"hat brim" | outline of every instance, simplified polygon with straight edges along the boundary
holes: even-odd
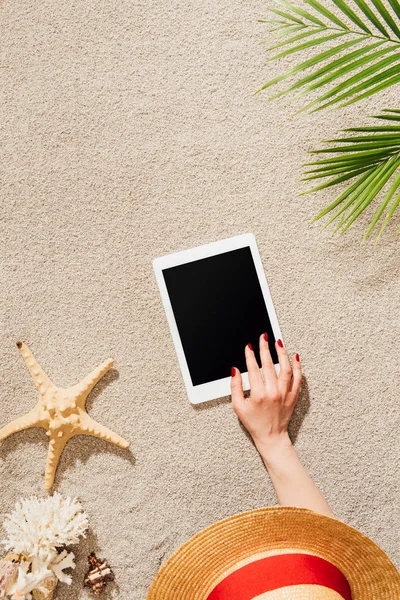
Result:
[[[321,557],[334,565],[343,573],[350,585],[353,600],[398,600],[400,596],[400,574],[383,550],[365,535],[341,521],[304,508],[284,506],[278,506],[252,510],[229,517],[210,526],[192,537],[173,554],[158,572],[148,592],[147,600],[206,600],[213,589],[228,573],[234,571],[239,565],[265,556],[291,551],[306,553]]]

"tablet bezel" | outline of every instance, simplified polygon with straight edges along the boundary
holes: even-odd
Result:
[[[193,404],[199,404],[230,395],[230,375],[224,378],[196,386],[192,384],[189,370],[172,307],[162,270],[171,267],[245,247],[250,247],[251,252],[274,335],[275,339],[283,339],[258,249],[254,234],[247,233],[164,256],[155,258],[152,263],[164,307],[189,400]],[[249,390],[250,386],[247,371],[242,373],[243,390]],[[279,363],[274,364],[276,373],[279,374]]]

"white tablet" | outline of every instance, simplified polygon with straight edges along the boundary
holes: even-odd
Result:
[[[195,404],[230,395],[231,366],[235,366],[241,370],[244,391],[250,389],[245,358],[245,345],[251,342],[260,368],[259,337],[264,331],[268,334],[270,350],[277,374],[279,367],[274,341],[282,337],[254,235],[248,233],[154,259],[153,265],[187,392],[190,402]]]

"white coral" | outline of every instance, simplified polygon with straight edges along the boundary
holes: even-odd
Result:
[[[64,550],[51,562],[50,567],[58,579],[59,580],[68,584],[72,584],[72,578],[64,573],[63,570],[67,568],[71,568],[75,569],[74,555],[72,552],[68,553]]]
[[[70,584],[73,579],[62,571],[67,568],[75,568],[74,554],[63,550],[60,554],[57,549],[66,545],[77,543],[81,536],[85,537],[85,532],[88,526],[87,516],[77,499],[64,498],[57,492],[52,496],[40,499],[36,497],[18,501],[15,509],[10,515],[6,515],[3,525],[8,534],[8,538],[3,541],[6,548],[26,555],[26,560],[22,561],[19,567],[17,581],[10,591],[12,600],[31,600],[31,591],[38,587],[48,577],[54,574],[59,580]]]
[[[33,497],[17,502],[15,510],[11,514],[7,515],[3,525],[8,534],[8,539],[3,542],[7,548],[19,553],[25,553],[32,557],[43,558],[54,554],[55,549],[62,546],[77,543],[80,536],[85,537],[85,532],[88,526],[87,514],[83,512],[81,504],[77,500],[69,497],[65,499],[56,491],[53,496],[42,498]]]
[[[32,596],[30,592],[41,584],[40,583],[48,577],[52,575],[52,571],[48,570],[45,565],[40,565],[39,569],[28,573],[31,564],[30,561],[22,561],[19,566],[18,571],[18,577],[16,582],[8,592],[12,600],[31,600]]]

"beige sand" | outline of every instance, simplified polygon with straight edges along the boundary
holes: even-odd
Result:
[[[290,429],[299,455],[339,518],[371,536],[399,565],[398,461],[399,338],[399,258],[393,222],[379,246],[359,245],[367,215],[341,238],[308,222],[331,197],[330,192],[299,198],[299,176],[308,151],[341,128],[358,124],[384,107],[398,107],[399,86],[345,111],[292,117],[296,105],[267,101],[267,95],[251,96],[262,83],[294,60],[266,66],[262,39],[266,27],[256,22],[267,14],[264,1],[109,1],[3,0],[1,7],[2,148],[0,165],[4,176],[1,229],[1,331],[0,426],[35,406],[37,395],[15,343],[25,340],[55,384],[66,387],[78,381],[110,355],[116,364],[87,399],[90,415],[132,443],[127,452],[97,439],[80,436],[71,440],[59,463],[55,488],[64,494],[78,495],[89,514],[94,533],[77,550],[78,569],[73,588],[59,587],[61,599],[89,598],[82,586],[87,554],[92,550],[109,560],[117,578],[109,597],[142,600],[157,569],[178,546],[200,529],[233,513],[276,503],[274,491],[260,458],[233,413],[228,397],[198,410],[189,405],[152,268],[153,257],[246,232],[256,236],[288,352],[301,354],[306,380]],[[10,511],[19,495],[41,494],[48,440],[41,429],[15,434],[0,444],[0,514]]]

